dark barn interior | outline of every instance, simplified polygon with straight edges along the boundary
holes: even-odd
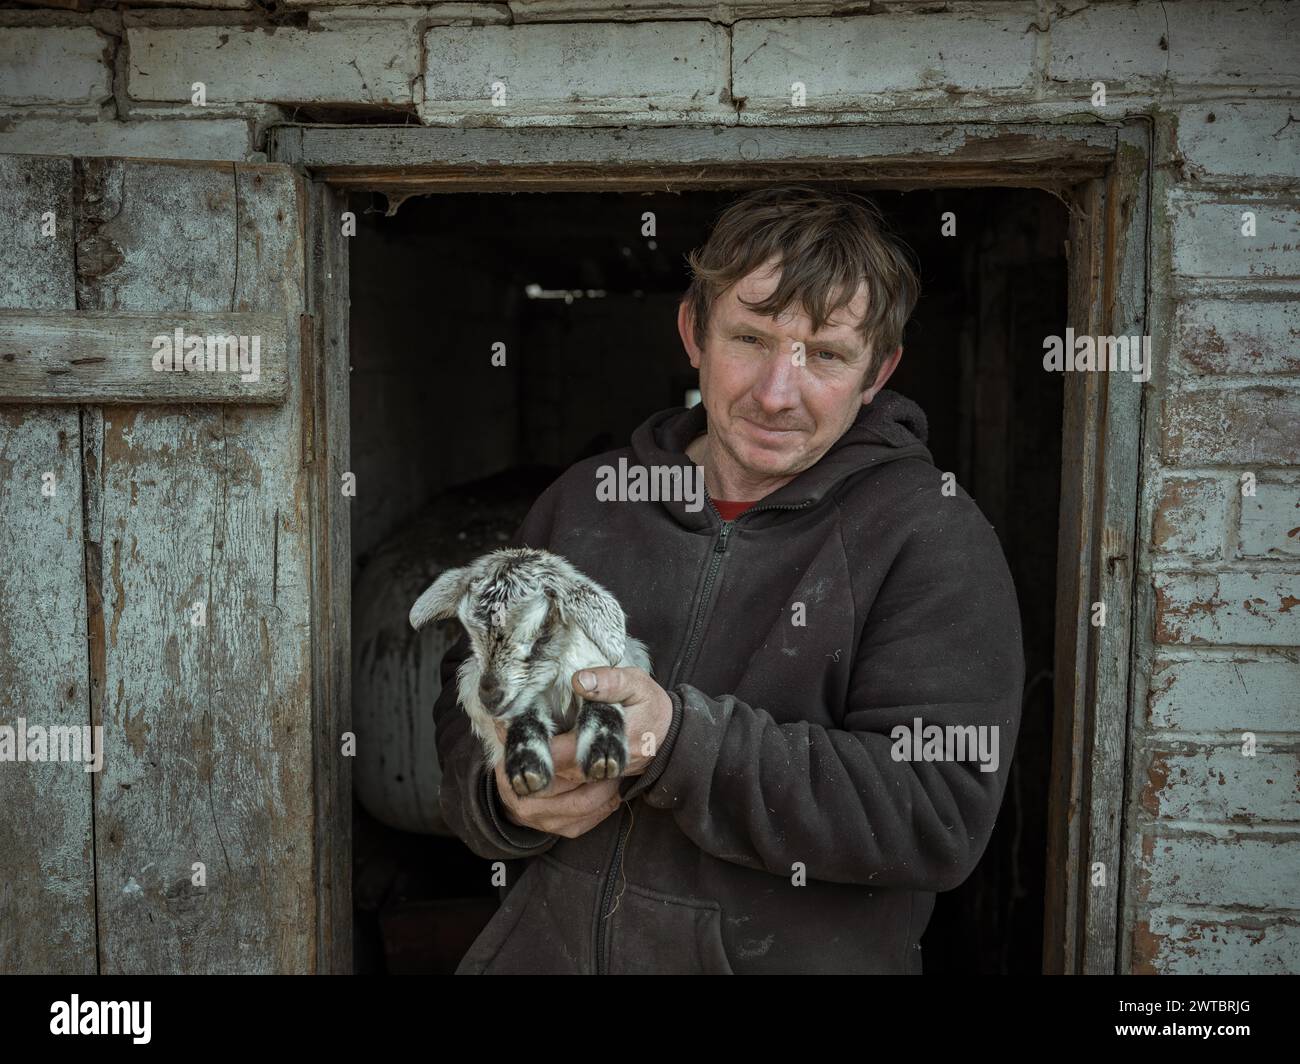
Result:
[[[450,973],[498,903],[487,863],[448,833],[437,815],[431,712],[440,650],[455,637],[455,621],[416,637],[405,623],[410,604],[432,575],[502,544],[546,485],[576,460],[625,444],[632,429],[657,409],[682,405],[697,382],[675,329],[676,306],[689,280],[684,253],[702,243],[715,216],[740,193],[730,190],[675,193],[454,193],[409,199],[390,217],[381,196],[353,194],[359,232],[351,243],[351,376],[353,599],[353,712],[359,752],[354,768],[355,962],[359,973]],[[868,190],[919,259],[923,293],[906,335],[902,362],[886,386],[918,402],[929,418],[931,451],[940,470],[953,471],[999,533],[1019,592],[1027,670],[1022,722],[1007,790],[993,837],[976,871],[960,888],[940,895],[922,944],[925,973],[1029,973],[1040,972],[1052,710],[1057,525],[1062,454],[1062,377],[1042,370],[1043,337],[1064,332],[1067,312],[1066,207],[1052,194],[1011,187],[901,191]],[[490,364],[497,343],[506,345],[507,367]],[[656,236],[641,235],[646,211],[655,215]],[[956,235],[941,234],[944,212],[955,215]]]

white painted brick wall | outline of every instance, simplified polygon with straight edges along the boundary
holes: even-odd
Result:
[[[1300,8],[1287,0],[1265,0],[1261,3],[1223,2],[1216,0],[1198,0],[1194,2],[1156,5],[1169,20],[1169,78],[1180,85],[1269,86],[1295,86],[1300,80]]]
[[[1176,273],[1192,276],[1260,279],[1271,278],[1300,277],[1300,209],[1295,204],[1249,194],[1203,193],[1178,189],[1168,196],[1166,207],[1172,226],[1173,266]],[[1246,213],[1254,213],[1255,236],[1243,235]]]
[[[204,83],[208,102],[236,101],[389,104],[412,104],[412,86],[419,74],[419,46],[410,20],[342,19],[316,30],[291,28],[269,29],[234,26],[132,27],[126,32],[130,51],[127,90],[138,101],[182,102],[191,100],[194,82]]]
[[[1214,573],[1158,572],[1153,576],[1156,593],[1156,641],[1161,644],[1184,645],[1300,646],[1300,598],[1296,598],[1297,582],[1293,572],[1224,572]]]
[[[1176,307],[1173,349],[1186,371],[1196,374],[1300,374],[1300,303],[1296,293],[1281,292],[1268,299],[1256,298],[1184,300]]]
[[[1163,78],[1169,62],[1167,43],[1168,29],[1164,14],[1158,5],[1108,5],[1086,8],[1053,24],[1050,36],[1050,59],[1046,76],[1053,82],[1073,84],[1079,93],[1089,91],[1093,82],[1100,81],[1106,85],[1108,95],[1125,87],[1152,89]]]
[[[352,19],[393,21],[406,20],[410,31],[418,40],[421,27],[436,25],[510,24],[510,9],[503,5],[480,4],[460,2],[426,5],[408,0],[364,0],[340,0],[322,5],[317,0],[291,5],[306,9],[310,26],[319,31],[339,28],[344,20]]]
[[[1150,903],[1181,904],[1204,904],[1205,898],[1218,898],[1220,904],[1259,908],[1300,909],[1300,880],[1289,863],[1278,859],[1276,847],[1300,843],[1300,832],[1294,829],[1238,830],[1230,828],[1145,837],[1142,842],[1152,849],[1151,859],[1141,863],[1136,890],[1139,897]],[[1253,874],[1242,874],[1248,868]]]
[[[1250,913],[1158,906],[1141,922],[1139,931],[1135,936],[1136,974],[1163,974],[1188,975],[1208,973],[1285,975],[1296,973],[1296,958],[1300,956],[1300,919],[1271,913]]]
[[[253,8],[255,4],[250,0],[130,0],[130,7],[137,8],[198,8],[232,10]]]
[[[1181,2],[1095,5],[1057,21],[1051,30],[1051,59],[1047,75],[1052,81],[1087,85],[1099,80],[1107,84],[1107,91],[1155,90],[1163,83],[1193,86],[1294,86],[1300,78],[1300,7],[1278,0],[1255,4],[1216,3],[1211,0],[1185,0]]]
[[[1222,558],[1227,532],[1228,488],[1221,478],[1169,476],[1163,482],[1152,535],[1152,544],[1156,551],[1204,559]]]
[[[1154,729],[1167,729],[1188,732],[1282,732],[1300,729],[1300,662],[1287,655],[1264,659],[1249,653],[1226,658],[1194,659],[1161,657],[1155,662],[1148,698],[1147,726]]]
[[[733,95],[746,100],[746,108],[791,108],[793,82],[805,84],[809,110],[872,109],[893,99],[915,108],[936,101],[948,102],[954,93],[972,93],[979,97],[1017,96],[1027,98],[1031,91],[1037,43],[1030,26],[1037,14],[1033,4],[991,4],[974,13],[738,21],[733,30]]]
[[[1220,100],[1203,101],[1178,107],[1176,111],[1178,148],[1185,160],[1188,179],[1202,181],[1228,181],[1251,184],[1274,180],[1293,184],[1300,180],[1300,101],[1286,99],[1243,102]]]
[[[1294,479],[1274,480],[1262,476],[1257,479],[1254,496],[1242,496],[1236,557],[1244,559],[1263,558],[1300,558],[1300,482]],[[1300,701],[1300,683],[1296,700]]]
[[[724,102],[728,36],[723,28],[705,21],[620,23],[432,28],[425,36],[426,68],[421,119],[429,123],[458,122],[467,116],[488,116],[503,123],[560,115],[566,122],[579,116],[612,114],[655,121],[729,117],[734,111]],[[493,106],[494,84],[504,85],[503,106]]]
[[[0,105],[45,104],[86,105],[99,103],[111,96],[111,73],[105,62],[104,50],[112,41],[91,27],[52,26],[48,27],[0,27]]]
[[[1300,821],[1300,796],[1294,783],[1300,774],[1300,755],[1294,747],[1282,750],[1260,749],[1257,738],[1255,753],[1246,757],[1243,742],[1235,739],[1223,744],[1158,748],[1147,753],[1143,770],[1146,783],[1141,799],[1147,813],[1167,819],[1233,823],[1249,825],[1262,821],[1287,820]],[[1241,722],[1242,731],[1251,730],[1248,722]],[[1225,706],[1225,715],[1231,720],[1232,710]]]
[[[1176,392],[1166,398],[1162,453],[1169,464],[1179,466],[1234,465],[1255,469],[1270,465],[1294,465],[1300,462],[1300,388],[1257,387],[1226,390],[1204,390]]]
[[[1137,972],[1300,972],[1300,839],[1295,785],[1300,737],[1300,479],[1290,470],[1300,458],[1300,212],[1297,208],[1300,132],[1294,99],[1242,99],[1243,94],[1295,86],[1298,71],[1296,8],[1225,4],[1215,11],[1200,3],[1163,5],[1170,18],[1169,84],[1134,74],[1125,89],[1140,85],[1166,96],[1219,84],[1225,88],[1171,108],[1172,184],[1156,226],[1157,249],[1168,257],[1175,292],[1170,347],[1173,363],[1164,394],[1154,398],[1160,411],[1159,458],[1175,469],[1163,471],[1154,527],[1175,530],[1151,543],[1154,644],[1138,651],[1154,658],[1131,766],[1134,831],[1126,844],[1128,969]],[[1243,211],[1255,212],[1256,236],[1241,234]],[[1255,474],[1255,496],[1241,495],[1241,473]],[[1099,20],[1133,17],[1118,9],[1087,12]],[[1255,756],[1243,756],[1241,736],[1256,735]],[[1222,472],[1181,473],[1187,467],[1222,466]],[[1185,481],[1197,489],[1169,497]],[[1156,272],[1157,299],[1165,278]]]
[[[371,12],[390,12],[402,7],[419,7],[427,18],[449,23],[453,21],[508,24],[512,18],[512,5],[505,3],[475,3],[460,1],[422,5],[413,5],[410,0],[325,0],[284,0],[284,7],[303,9],[327,9],[331,15],[345,15],[355,10],[365,10],[369,18]]]

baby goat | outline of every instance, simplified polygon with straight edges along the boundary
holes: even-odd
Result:
[[[549,742],[552,735],[577,728],[576,760],[588,780],[621,776],[629,759],[622,706],[584,700],[574,693],[571,683],[574,672],[589,666],[637,667],[652,671],[646,645],[626,633],[624,612],[614,596],[559,555],[531,548],[505,548],[484,555],[465,566],[446,571],[420,595],[410,611],[410,622],[416,630],[430,621],[458,616],[474,650],[457,671],[458,695],[482,744],[489,770],[504,756],[506,776],[521,797],[547,788],[554,777]],[[508,721],[505,745],[500,742],[493,721]]]

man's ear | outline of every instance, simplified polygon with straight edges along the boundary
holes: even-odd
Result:
[[[874,383],[868,388],[864,390],[862,400],[863,405],[868,405],[875,397],[898,366],[904,348],[900,344],[891,355],[882,362],[875,372]]]
[[[689,302],[684,296],[680,302],[677,320],[679,332],[683,345],[686,350],[692,367],[699,370],[702,352],[695,342],[694,331],[694,321]]]

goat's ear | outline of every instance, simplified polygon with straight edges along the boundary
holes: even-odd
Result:
[[[613,596],[593,582],[583,579],[579,581],[567,581],[561,590],[554,592],[548,590],[565,621],[577,625],[608,659],[610,665],[616,665],[622,658],[625,648],[625,617],[621,607]]]
[[[418,629],[433,620],[441,620],[454,616],[466,588],[469,571],[468,566],[447,570],[438,577],[433,584],[422,593],[411,608],[409,618],[412,627]]]

